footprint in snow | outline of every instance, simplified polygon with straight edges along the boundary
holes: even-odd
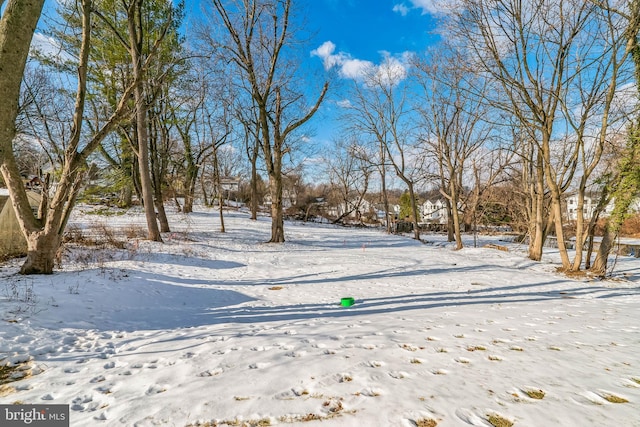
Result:
[[[92,402],[93,400],[93,396],[91,395],[85,395],[83,396],[79,396],[74,399],[73,400],[70,409],[76,411],[81,411],[85,410],[86,405]]]
[[[382,390],[378,388],[368,387],[359,392],[358,394],[369,397],[377,397],[383,394]]]
[[[167,391],[169,386],[165,385],[161,385],[155,384],[151,386],[150,386],[145,393],[148,396],[162,393]]]
[[[254,363],[250,365],[249,364],[249,369],[262,369],[266,368],[271,364],[267,363],[263,363],[259,362],[258,363]]]
[[[98,375],[100,376],[95,377],[90,380],[90,383],[98,383],[106,381],[106,377],[102,375]]]
[[[196,376],[203,377],[210,377],[218,375],[224,372],[222,368],[215,368],[215,369],[203,371]]]
[[[402,379],[409,378],[410,376],[407,372],[401,371],[392,371],[388,373],[390,377],[394,378],[395,379]]]
[[[456,416],[461,420],[466,423],[470,425],[477,426],[483,426],[483,427],[487,425],[484,418],[477,415],[472,411],[464,408],[460,408],[455,411]]]

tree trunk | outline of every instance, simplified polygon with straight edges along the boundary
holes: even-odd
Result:
[[[420,240],[420,231],[418,223],[419,219],[418,216],[418,212],[413,182],[411,180],[407,180],[406,183],[408,187],[412,212],[412,217],[414,229],[414,240]]]
[[[251,220],[257,220],[258,202],[258,180],[257,165],[259,141],[256,137],[256,143],[253,151],[251,157],[251,164],[250,201]]]
[[[386,231],[389,235],[392,233],[391,216],[388,194],[386,183],[386,151],[381,145],[380,149],[381,159],[380,171],[381,183],[381,189],[385,214]]]
[[[52,274],[55,266],[56,257],[61,244],[61,235],[56,233],[37,232],[28,236],[27,241],[27,256],[25,261],[20,270],[20,274]]]
[[[457,208],[458,202],[458,192],[453,177],[450,181],[451,201],[451,207],[452,221],[454,236],[456,243],[456,250],[459,250],[463,248],[463,244],[461,234],[460,222],[460,218],[459,213]]]
[[[13,152],[13,142],[16,131],[15,122],[18,110],[21,83],[32,37],[42,10],[44,0],[10,0],[2,12],[0,24],[0,168],[5,183],[9,190],[14,208],[20,217],[20,212],[30,212],[30,207],[20,174]],[[33,218],[25,224],[21,224],[22,229],[34,230],[37,225]]]
[[[270,243],[281,243],[285,242],[284,231],[283,199],[282,176],[278,172],[270,175],[270,179],[269,183],[270,187],[270,193],[272,200],[271,209],[272,221],[271,236]]]
[[[159,131],[157,124],[158,117],[155,117],[151,120],[147,120],[149,123],[148,136],[150,151],[150,170],[154,197],[153,197],[157,218],[160,228],[160,232],[171,232],[164,205],[163,182],[163,177],[166,171],[164,164],[167,160],[162,158],[161,151],[158,146],[158,141],[163,145],[168,136]],[[148,105],[146,101],[144,105]]]
[[[599,277],[606,277],[608,258],[610,254],[617,236],[613,229],[613,225],[608,222],[606,229],[598,250],[597,254],[590,271]]]
[[[584,205],[586,183],[581,181],[580,189],[578,194],[577,213],[575,244],[575,255],[572,267],[572,271],[579,271],[581,267],[584,256],[584,247],[589,235],[590,229],[585,230]],[[588,265],[589,261],[587,260],[586,264]],[[589,268],[586,265],[585,268]],[[584,176],[582,180],[584,181]]]
[[[217,151],[219,149],[214,144],[213,151],[213,160],[214,172],[215,186],[217,190],[218,197],[218,201],[220,224],[220,232],[224,233],[226,232],[224,220],[224,200],[223,189],[221,184],[221,180],[219,162]]]
[[[147,239],[154,241],[162,241],[158,224],[154,201],[152,182],[149,166],[149,156],[147,132],[146,125],[146,108],[144,100],[142,85],[135,89],[137,125],[138,157],[139,162],[140,182],[142,195],[145,215],[148,228],[148,232]]]
[[[534,168],[532,163],[530,166],[530,177],[534,180],[530,185],[531,216],[529,228],[529,259],[536,261],[542,260],[543,247],[546,236],[544,221],[544,171],[542,165],[542,158],[538,153],[535,166]]]
[[[193,206],[195,197],[196,181],[195,179],[189,183],[185,193],[185,196],[183,210],[184,213],[193,213]]]
[[[552,202],[551,206],[552,210],[551,213],[554,218],[555,229],[558,249],[562,264],[563,271],[571,271],[572,264],[569,259],[566,244],[564,237],[563,225],[560,199],[561,195],[557,190],[552,190]]]
[[[204,173],[200,175],[200,184],[202,192],[203,198],[203,202],[205,206],[210,206],[208,193],[207,191],[207,187],[204,175]]]
[[[137,28],[137,18],[141,12],[142,0],[133,0],[128,10],[128,20],[130,51],[134,76],[136,82],[134,94],[136,113],[137,149],[142,197],[148,230],[147,239],[154,241],[162,242],[153,199],[153,188],[150,170],[149,149],[147,126],[147,106],[145,100],[143,82],[142,56],[141,52],[142,36],[139,32],[143,29]]]

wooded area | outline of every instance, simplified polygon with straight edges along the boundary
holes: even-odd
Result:
[[[268,199],[272,243],[285,242],[285,214],[308,218],[326,205],[343,207],[331,217],[336,223],[366,211],[390,232],[392,219],[411,221],[414,239],[421,239],[422,217],[419,206],[430,191],[446,205],[448,238],[462,248],[462,230],[482,226],[506,226],[527,237],[530,259],[540,261],[547,235],[557,240],[564,272],[589,270],[604,277],[612,247],[640,194],[640,116],[637,111],[640,82],[640,0],[614,4],[598,0],[551,1],[465,0],[439,19],[447,34],[438,45],[407,57],[402,68],[392,56],[353,79],[342,76],[325,57],[324,69],[311,74],[305,30],[298,24],[305,11],[293,0],[206,0],[198,24],[185,31],[185,4],[161,0],[82,1],[59,3],[57,13],[41,19],[43,0],[0,0],[0,169],[28,247],[22,274],[52,273],[69,217],[79,200],[130,206],[137,201],[144,206],[150,240],[160,241],[171,228],[163,208],[168,201],[190,214],[196,201],[219,204],[221,221],[230,183],[247,182],[233,192],[255,217]],[[330,96],[341,97],[340,126],[329,146],[313,146],[312,119]],[[30,207],[25,180],[37,177],[42,197],[38,211]],[[52,49],[28,52],[36,31],[52,40]],[[595,233],[604,221],[605,228],[595,259],[592,254]],[[404,212],[391,209],[400,199],[394,186],[406,192]],[[570,212],[568,198],[576,202]],[[576,250],[568,251],[570,238]]]

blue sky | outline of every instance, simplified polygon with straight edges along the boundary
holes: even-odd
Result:
[[[430,0],[305,0],[309,31],[314,32],[311,54],[311,60],[327,69],[335,70],[342,81],[359,80],[365,70],[379,66],[386,57],[386,65],[398,69],[398,75],[405,76],[408,68],[408,54],[424,52],[430,45],[437,43],[439,37],[436,33],[436,20],[429,12],[434,10]],[[340,125],[336,120],[336,114],[340,113],[340,108],[337,104],[344,100],[345,94],[340,92],[335,83],[327,98],[311,124],[315,131],[315,140],[322,145],[330,141],[339,129]]]
[[[435,43],[436,37],[433,33],[435,22],[426,11],[426,7],[415,7],[418,3],[426,4],[426,1],[372,0],[308,0],[307,5],[309,23],[312,29],[317,29],[316,39],[322,42],[329,41],[336,45],[336,50],[347,54],[354,58],[379,63],[381,50],[396,56],[407,51],[422,51],[427,45]]]
[[[298,11],[306,16],[307,30],[313,35],[309,43],[309,61],[312,68],[319,69],[324,65],[325,69],[337,70],[338,77],[346,82],[352,79],[358,79],[358,73],[368,66],[378,66],[385,57],[390,58],[400,70],[407,67],[407,54],[421,52],[438,41],[435,18],[429,13],[435,10],[432,4],[433,0],[294,0],[294,5]],[[345,97],[337,89],[336,85],[332,85],[332,89],[317,115],[312,121],[311,125],[314,129],[314,139],[321,144],[329,142],[339,126],[335,118],[340,109],[337,105]],[[186,22],[196,17],[204,0],[187,0]],[[47,0],[45,10],[50,14],[56,0]],[[36,34],[36,43],[44,44],[48,42],[41,34]],[[311,84],[314,92],[320,86]]]

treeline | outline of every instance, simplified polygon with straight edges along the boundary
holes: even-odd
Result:
[[[555,1],[462,0],[454,7],[437,15],[442,41],[421,53],[385,56],[380,64],[362,66],[357,76],[344,74],[330,48],[313,51],[324,60],[325,72],[308,65],[309,30],[299,25],[300,3],[289,0],[205,0],[198,18],[185,15],[185,4],[161,0],[87,0],[57,3],[58,11],[40,19],[43,0],[10,0],[3,6],[0,27],[0,64],[13,64],[0,69],[0,167],[29,247],[22,273],[51,273],[69,215],[86,188],[101,188],[108,201],[127,206],[137,199],[144,205],[149,239],[159,241],[171,228],[163,207],[169,198],[188,214],[197,198],[219,205],[223,232],[223,196],[240,176],[248,183],[245,198],[255,219],[261,199],[268,198],[272,223],[270,242],[284,242],[285,187],[313,182],[318,194],[307,194],[307,215],[319,198],[330,198],[335,205],[358,206],[376,192],[380,209],[388,219],[395,203],[391,188],[407,189],[406,217],[414,221],[414,238],[420,239],[418,194],[427,189],[436,191],[447,207],[451,237],[461,249],[463,226],[506,217],[528,237],[530,259],[541,260],[545,238],[552,233],[558,241],[563,270],[574,271],[586,268],[604,276],[611,247],[639,192],[638,99],[640,0],[616,4],[586,0]],[[313,130],[308,124],[329,96],[337,100],[341,125],[329,146],[311,147]],[[606,207],[613,205],[595,261],[583,251]],[[43,185],[41,206],[35,213],[28,204],[23,176],[38,175]],[[566,198],[575,197],[577,217],[571,224],[576,251],[567,252]],[[588,196],[597,198],[596,206],[586,216],[584,206]],[[28,52],[34,32],[39,42]]]

